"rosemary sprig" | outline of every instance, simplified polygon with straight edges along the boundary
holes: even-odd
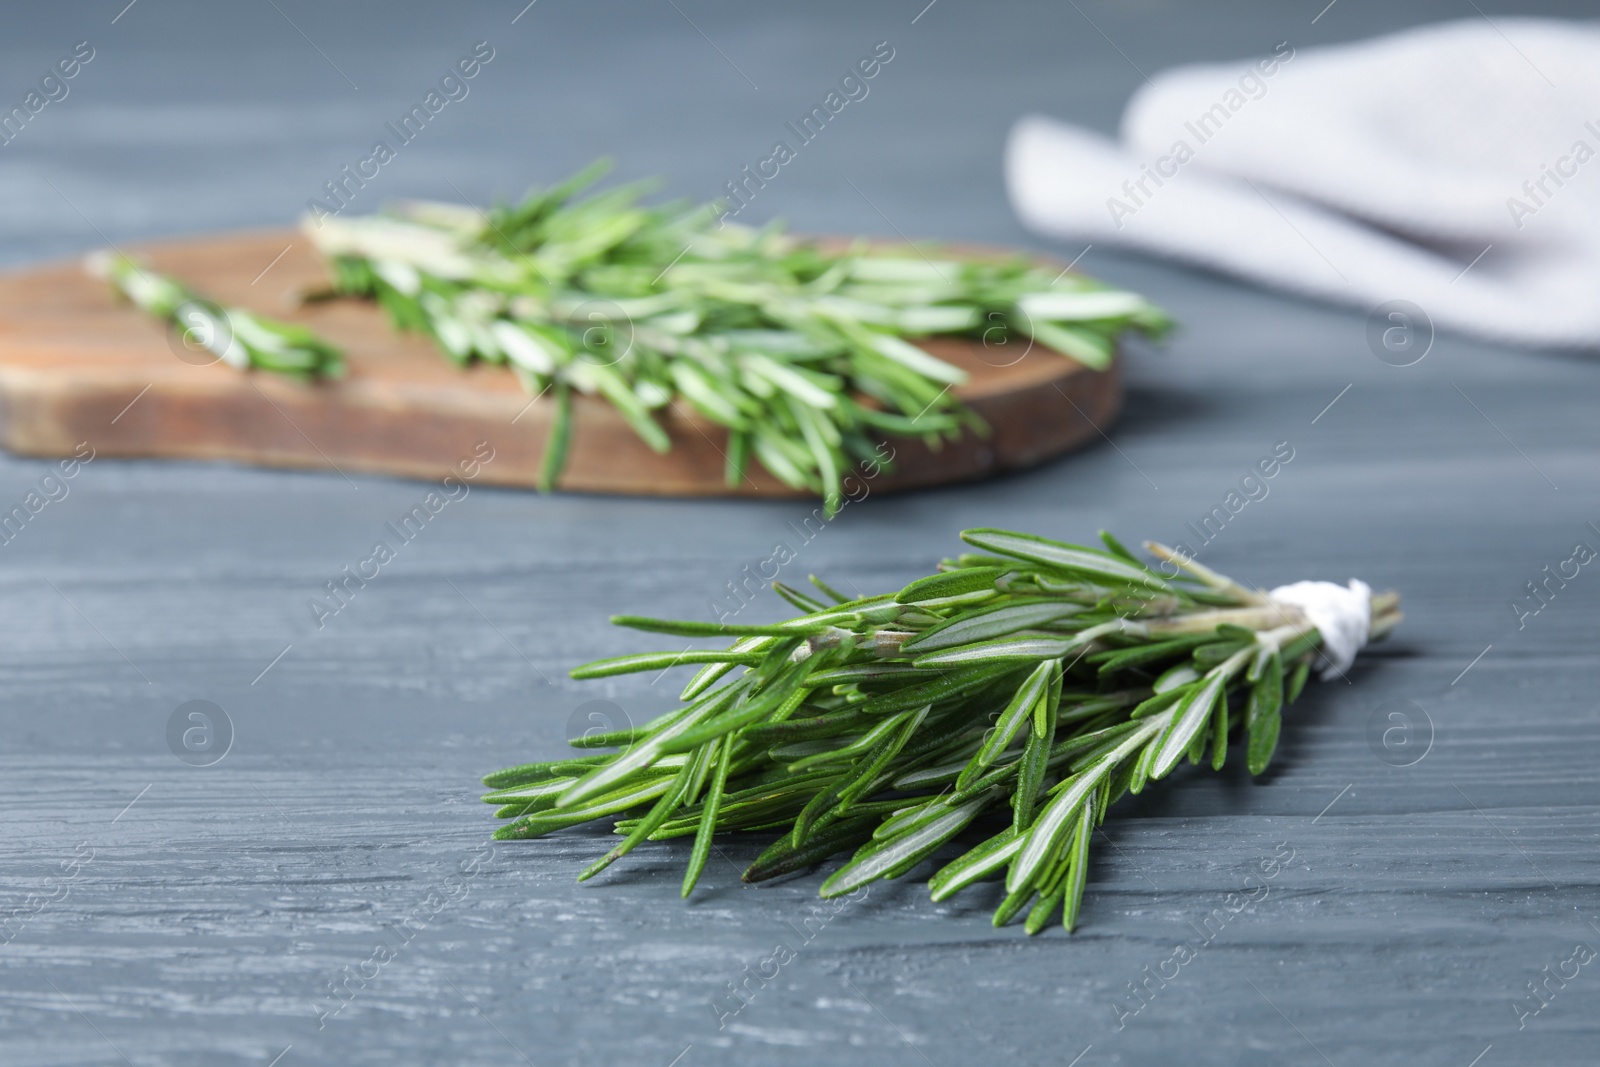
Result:
[[[345,370],[341,350],[304,327],[269,319],[237,307],[223,307],[203,297],[172,278],[153,271],[118,253],[98,253],[87,263],[90,271],[109,280],[114,288],[142,310],[174,327],[187,350],[203,350],[238,370],[261,369],[305,379],[340,376]]]
[[[1041,267],[1022,257],[961,259],[874,250],[861,241],[837,253],[786,237],[776,223],[759,230],[716,222],[716,205],[644,204],[645,182],[578,197],[609,168],[601,161],[564,182],[484,215],[454,204],[412,203],[375,217],[323,219],[305,229],[332,264],[337,293],[376,298],[399,328],[427,333],[452,360],[506,364],[535,396],[552,392],[556,400],[542,481],[546,489],[557,483],[571,433],[571,391],[605,397],[653,450],[670,447],[659,419],[682,403],[729,430],[727,480],[738,485],[752,457],[788,486],[816,492],[837,509],[843,480],[854,463],[871,458],[882,436],[921,436],[932,442],[987,428],[949,390],[967,375],[906,339],[956,333],[1023,348],[1036,343],[1099,370],[1110,365],[1117,336],[1130,329],[1158,335],[1171,325],[1163,313],[1137,295]]]
[[[574,678],[594,678],[691,662],[701,667],[681,694],[682,706],[643,726],[574,744],[617,751],[502,770],[483,779],[505,825],[496,838],[529,838],[610,816],[624,840],[581,875],[587,879],[646,840],[694,837],[682,895],[690,895],[716,833],[783,831],[743,874],[752,883],[807,868],[843,851],[854,855],[821,885],[822,896],[842,895],[874,880],[903,876],[971,827],[982,826],[984,838],[941,866],[928,883],[935,901],[986,878],[1005,880],[996,925],[1025,913],[1025,930],[1035,934],[1058,913],[1069,931],[1079,916],[1093,831],[1118,799],[1172,773],[1185,758],[1221,769],[1238,734],[1250,773],[1264,771],[1277,745],[1282,707],[1296,699],[1321,651],[1323,636],[1301,608],[1239,585],[1154,543],[1146,546],[1165,566],[1158,570],[1141,562],[1107,533],[1103,550],[999,530],[975,529],[961,535],[976,551],[942,561],[939,572],[893,593],[847,601],[813,578],[825,599],[804,615],[769,625],[726,625],[617,616],[613,622],[652,633],[737,639],[727,651],[626,655],[575,668]],[[1381,593],[1370,599],[1369,638],[1382,638],[1402,620],[1397,593]]]

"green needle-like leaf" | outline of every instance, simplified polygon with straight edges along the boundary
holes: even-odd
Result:
[[[1123,760],[1137,752],[1165,724],[1158,717],[1141,726],[1091,767],[1067,780],[1034,823],[1007,876],[1007,889],[1013,892],[1030,881],[1065,846],[1064,835],[1071,832],[1071,820],[1090,795]]]
[[[964,531],[961,538],[973,546],[1016,558],[1041,564],[1071,575],[1166,590],[1168,584],[1147,569],[1134,566],[1108,554],[1031,535],[991,529]]]
[[[703,870],[713,844],[714,832],[728,780],[733,742],[723,741],[719,746],[716,769],[697,829],[693,847],[682,884],[681,895],[684,899],[689,897]]]
[[[1005,636],[1023,630],[1045,626],[1078,614],[1087,609],[1082,605],[1051,600],[1004,605],[996,608],[965,612],[923,631],[900,647],[903,652],[932,652]]]
[[[1262,675],[1251,688],[1246,714],[1246,723],[1248,735],[1247,764],[1251,774],[1260,774],[1266,769],[1275,750],[1281,726],[1280,712],[1284,700],[1282,659],[1274,650]]]
[[[555,408],[541,464],[539,479],[539,489],[548,492],[555,488],[566,462],[572,435],[572,409],[571,386],[563,380],[555,385]]]
[[[1096,824],[1096,803],[1092,801],[1083,806],[1071,845],[1068,871],[1064,885],[1063,904],[1064,908],[1063,926],[1069,933],[1074,929],[1080,909],[1087,873],[1090,837]]]
[[[881,843],[872,851],[846,865],[824,882],[820,895],[827,897],[843,895],[882,876],[893,868],[921,859],[965,828],[985,807],[984,801],[976,800],[944,812],[900,837]]]
[[[691,664],[717,664],[755,666],[762,661],[762,654],[754,652],[743,653],[727,652],[686,651],[679,653],[649,653],[624,656],[593,662],[568,672],[572,678],[582,680],[643,671],[665,670],[677,666]]]
[[[1185,754],[1208,721],[1213,706],[1222,690],[1226,677],[1221,675],[1214,675],[1188,693],[1177,704],[1171,716],[1171,723],[1158,745],[1151,772],[1153,778],[1164,778]]]

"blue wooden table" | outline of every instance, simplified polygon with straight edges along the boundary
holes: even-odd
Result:
[[[575,662],[652,646],[604,623],[619,610],[698,618],[745,565],[762,561],[810,505],[541,496],[478,487],[442,512],[332,618],[307,606],[429,490],[421,482],[95,458],[61,481],[52,463],[0,456],[0,506],[49,499],[0,549],[0,818],[0,1062],[98,1064],[898,1064],[1593,1064],[1600,1004],[1596,670],[1600,580],[1586,567],[1539,602],[1522,598],[1582,542],[1600,548],[1600,374],[1591,357],[1509,351],[1441,334],[1421,363],[1397,369],[1368,349],[1364,313],[1323,308],[1093,247],[1080,266],[1152,295],[1184,324],[1168,347],[1128,354],[1129,405],[1105,444],[1030,473],[987,484],[852,503],[789,566],[879,591],[927,571],[968,525],[1177,541],[1275,447],[1293,459],[1200,553],[1204,562],[1258,584],[1354,576],[1404,592],[1407,622],[1341,681],[1313,686],[1291,714],[1271,773],[1182,771],[1107,821],[1076,935],[991,929],[992,887],[934,906],[917,875],[834,906],[816,898],[817,874],[752,889],[736,878],[758,845],[724,842],[691,902],[677,900],[681,844],[650,846],[582,888],[572,879],[610,841],[601,830],[492,847],[476,780],[487,769],[555,753],[602,699],[636,719],[670,706],[669,683],[567,681]],[[0,255],[16,264],[152,236],[287,223],[483,42],[493,55],[348,200],[352,212],[416,194],[487,203],[611,153],[624,177],[662,173],[668,193],[707,199],[764,159],[863,56],[892,51],[870,82],[749,201],[742,218],[785,216],[801,229],[1048,246],[1021,232],[1004,199],[999,153],[1010,121],[1033,109],[1109,130],[1143,70],[1326,43],[1476,11],[1447,2],[1307,4],[831,4],[761,8],[719,2],[234,5],[114,0],[7,13],[0,104],[9,107],[84,40],[94,55],[0,152]]]

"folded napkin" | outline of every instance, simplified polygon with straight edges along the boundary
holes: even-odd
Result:
[[[1549,20],[1479,18],[1421,28],[1357,44],[1297,49],[1286,43],[1257,60],[1180,68],[1160,74],[1135,93],[1122,117],[1121,143],[1035,115],[1019,120],[1008,139],[1006,169],[1011,200],[1025,224],[1045,234],[1140,249],[1369,311],[1394,300],[1415,303],[1435,324],[1501,341],[1541,346],[1600,347],[1600,25]]]

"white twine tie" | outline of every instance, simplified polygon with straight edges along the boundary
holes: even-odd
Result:
[[[1359,650],[1367,644],[1371,615],[1371,591],[1367,583],[1352,578],[1347,588],[1328,581],[1301,581],[1275,588],[1268,594],[1275,602],[1297,606],[1322,635],[1322,650],[1329,661],[1319,675],[1325,680],[1344,673],[1352,664]]]

